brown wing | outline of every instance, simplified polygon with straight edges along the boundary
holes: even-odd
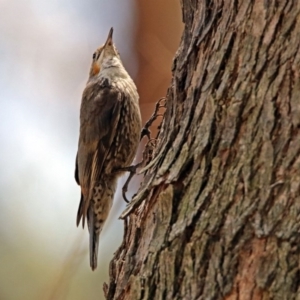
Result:
[[[91,84],[87,86],[83,94],[80,117],[80,132],[79,145],[77,157],[78,178],[81,188],[82,193],[81,202],[79,206],[77,217],[77,227],[82,217],[83,227],[95,183],[100,181],[103,169],[103,165],[109,152],[115,136],[119,120],[121,107],[123,100],[123,95],[114,87],[110,85],[105,80],[101,83]]]
[[[74,176],[76,181],[79,186],[80,184],[79,180],[78,167],[78,154],[76,154],[75,167],[75,176]]]

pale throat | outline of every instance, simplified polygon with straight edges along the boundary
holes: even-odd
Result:
[[[119,59],[115,56],[111,56],[111,57],[104,58],[101,64],[101,69],[105,69],[110,68],[122,66],[122,64]]]
[[[98,77],[106,78],[110,80],[114,80],[116,78],[125,77],[129,76],[128,75],[122,64],[118,58],[116,57],[110,57],[112,58],[105,59],[102,64],[101,67]]]

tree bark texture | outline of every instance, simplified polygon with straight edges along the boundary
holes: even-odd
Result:
[[[140,189],[123,214],[125,226],[124,240],[111,263],[109,285],[104,288],[107,299],[248,299],[300,299],[300,82],[299,78],[300,66],[300,5],[299,1],[277,0],[243,0],[182,0],[183,21],[185,26],[181,42],[173,64],[173,78],[166,97],[166,109],[154,154],[151,161],[144,169],[145,177]]]

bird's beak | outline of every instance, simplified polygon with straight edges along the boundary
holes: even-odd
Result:
[[[105,45],[105,46],[110,45],[114,44],[113,43],[112,36],[113,38],[113,27],[112,27],[109,32]]]

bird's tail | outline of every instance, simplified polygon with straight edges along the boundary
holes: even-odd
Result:
[[[107,218],[112,205],[115,190],[116,186],[116,178],[109,178],[105,181],[102,181],[95,186],[93,195],[88,207],[87,216],[88,225],[90,237],[90,265],[93,271],[97,266],[97,258],[99,242],[99,236],[105,222]]]
[[[102,229],[97,228],[96,225],[95,215],[93,205],[90,205],[88,212],[88,224],[90,240],[90,247],[89,245],[90,251],[90,265],[92,270],[94,271],[97,267],[97,261],[99,242],[99,238],[101,230]]]

